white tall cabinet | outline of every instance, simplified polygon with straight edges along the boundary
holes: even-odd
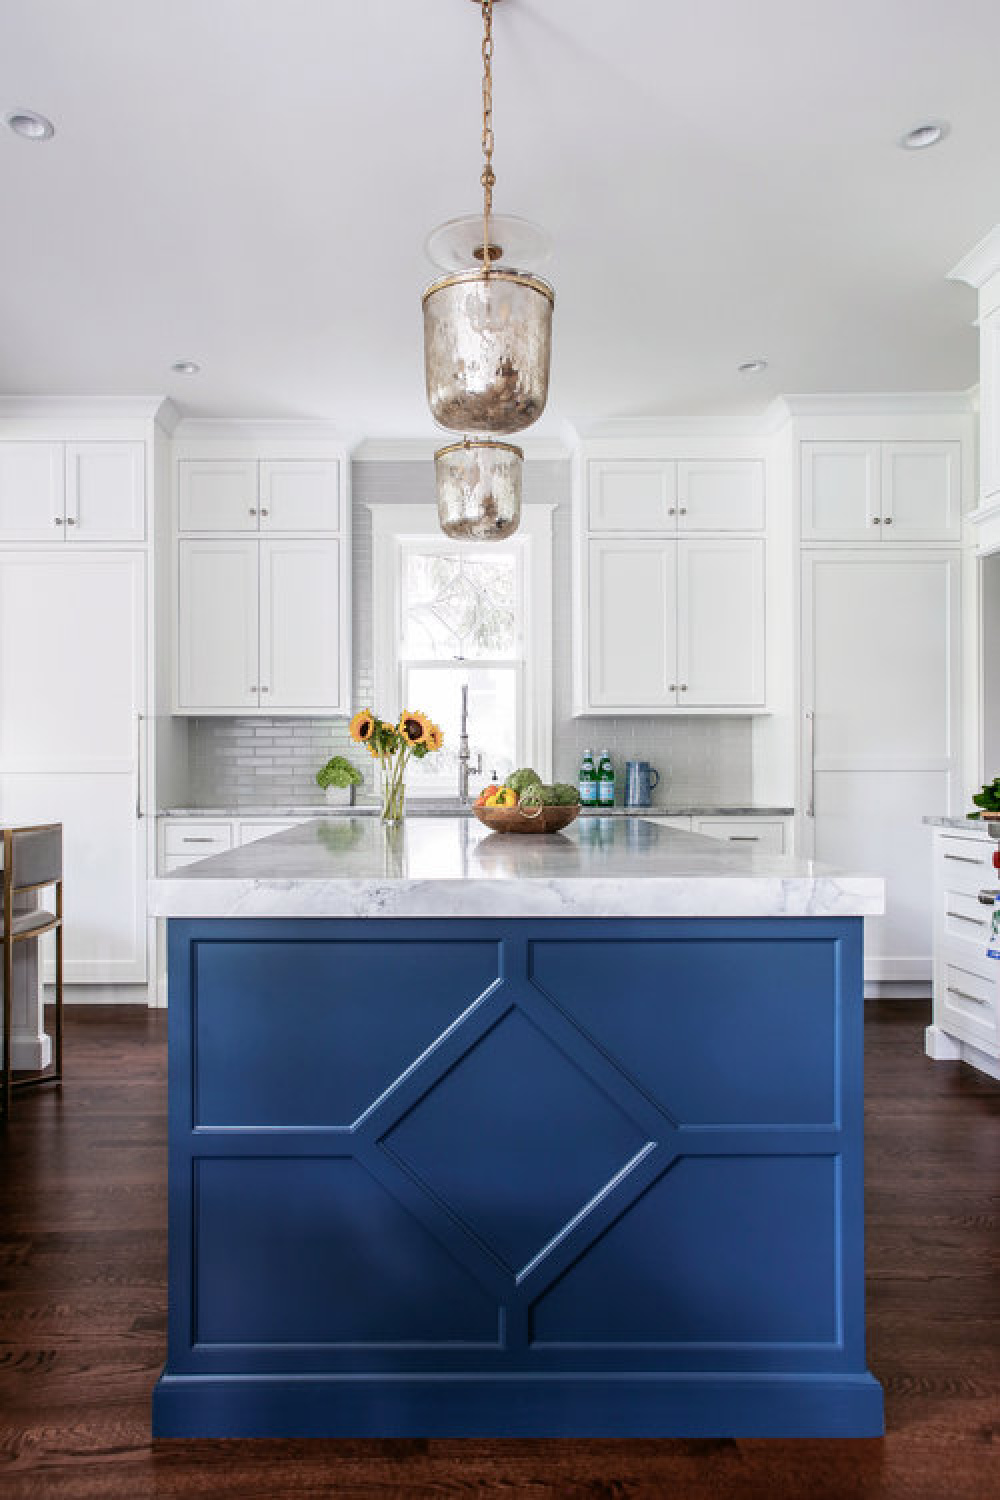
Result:
[[[962,619],[961,515],[971,502],[971,420],[966,416],[874,416],[861,411],[851,416],[816,418],[799,424],[796,443],[801,546],[800,607],[800,780],[798,841],[801,851],[821,861],[882,875],[886,882],[886,914],[865,923],[865,976],[870,993],[928,987],[932,970],[932,917],[928,878],[928,834],[921,821],[926,812],[958,812],[962,800],[961,703]]]
[[[691,444],[637,443],[585,443],[578,458],[575,492],[576,566],[574,680],[574,707],[577,714],[660,715],[763,712],[766,705],[765,661],[766,617],[765,464],[763,458],[738,456],[740,449]]]
[[[146,882],[153,853],[147,838],[152,766],[155,659],[152,620],[155,587],[149,515],[157,455],[169,440],[157,420],[158,403],[129,403],[116,415],[103,403],[100,417],[72,406],[37,414],[21,401],[12,415],[0,401],[0,824],[58,821],[64,825],[65,919],[65,978],[82,999],[145,999],[152,937],[146,914]],[[37,1015],[19,1016],[12,1049],[15,1067],[44,1064],[46,1044]]]

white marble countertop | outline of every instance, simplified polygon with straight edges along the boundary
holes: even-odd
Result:
[[[773,855],[661,826],[647,819],[586,818],[557,835],[499,835],[467,816],[408,819],[394,830],[371,818],[317,819],[235,850],[215,855],[150,883],[150,915],[180,917],[410,917],[847,916],[880,914],[884,909],[883,880],[858,872],[842,872],[796,857]]]
[[[989,838],[997,836],[990,833],[990,823],[995,827],[1000,826],[1000,813],[990,820],[984,819],[974,819],[963,816],[935,815],[925,815],[922,820],[925,825],[952,829]]]
[[[322,803],[291,805],[235,805],[176,807],[161,810],[156,816],[166,818],[275,819],[291,817],[324,817],[374,816],[379,810],[375,801],[348,806],[339,806]],[[581,809],[581,816],[641,817],[790,817],[794,815],[794,807],[711,805],[705,804],[694,806],[664,806],[654,805],[644,808],[622,807]],[[448,816],[471,816],[471,808],[463,809],[456,804],[412,803],[407,803],[407,817]]]

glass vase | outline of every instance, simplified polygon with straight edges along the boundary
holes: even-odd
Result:
[[[401,752],[396,755],[385,759],[382,764],[381,805],[381,820],[387,824],[396,824],[402,821],[404,813],[405,779],[405,754]]]

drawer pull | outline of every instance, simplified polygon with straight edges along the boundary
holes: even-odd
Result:
[[[978,865],[983,865],[987,862],[980,858],[949,853],[945,853],[944,858],[951,861],[970,863]]]
[[[984,928],[989,925],[985,920],[974,918],[949,910],[945,912],[947,917],[965,922],[969,924]]]
[[[952,994],[959,998],[972,1002],[978,1005],[985,1005],[989,1002],[984,998],[949,985],[947,987],[948,993]]]
[[[210,836],[182,836],[182,842],[189,843],[211,843],[215,842],[214,838]]]
[[[729,841],[736,842],[760,842],[760,836],[756,835],[729,835]]]

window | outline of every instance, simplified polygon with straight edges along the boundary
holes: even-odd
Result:
[[[394,715],[403,705],[423,709],[441,725],[446,741],[441,753],[410,764],[407,792],[416,796],[453,796],[458,791],[461,690],[468,688],[468,727],[472,791],[521,764],[533,764],[546,778],[551,772],[551,506],[527,506],[520,532],[505,543],[464,545],[440,534],[434,506],[373,506],[375,710]]]

